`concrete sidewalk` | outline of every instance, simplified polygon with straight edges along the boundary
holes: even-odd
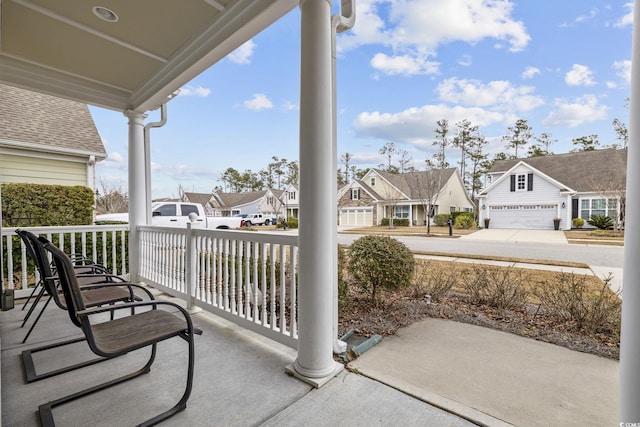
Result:
[[[617,425],[618,389],[618,361],[574,351],[558,346],[482,327],[440,319],[430,318],[400,330],[397,335],[387,338],[348,365],[364,375],[482,425],[495,426],[513,425],[520,426],[542,426],[563,425],[600,426]]]

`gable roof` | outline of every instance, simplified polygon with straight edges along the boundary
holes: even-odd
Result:
[[[410,199],[414,200],[421,198],[421,193],[417,187],[420,181],[419,176],[429,173],[425,171],[409,172],[400,174],[396,174],[376,169],[371,169],[373,170]],[[434,178],[439,179],[440,185],[438,191],[448,182],[452,175],[456,172],[457,168],[448,168],[444,169],[432,169],[431,173],[434,173]]]
[[[267,192],[267,190],[262,190],[260,191],[249,192],[243,193],[225,193],[219,192],[214,195],[222,207],[227,207],[229,208],[237,206],[245,205],[256,201],[263,197]]]
[[[0,143],[18,148],[49,152],[57,152],[86,155],[94,155],[98,161],[106,158],[106,152],[87,105],[81,103],[0,84]]]
[[[520,162],[527,164],[557,181],[579,192],[588,192],[595,191],[594,185],[600,176],[611,182],[626,182],[627,149],[606,149],[602,150],[596,150],[518,159],[500,160],[496,161],[488,173],[491,174],[507,172]]]
[[[187,201],[200,204],[203,206],[207,205],[212,198],[212,194],[202,193],[185,192],[184,195],[185,201]]]

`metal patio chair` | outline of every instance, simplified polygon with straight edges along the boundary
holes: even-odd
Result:
[[[133,293],[134,288],[143,291],[151,301],[154,297],[147,289],[140,285],[124,282],[121,278],[103,273],[95,274],[84,273],[76,274],[76,266],[72,266],[72,272],[77,278],[78,282],[82,283],[81,294],[83,301],[87,307],[102,306],[106,305],[111,306],[116,303],[132,302],[141,299]],[[60,308],[64,310],[68,308],[59,288],[59,278],[51,267],[43,242],[49,242],[44,238],[40,238],[34,234],[25,230],[15,230],[25,242],[28,252],[33,258],[42,280],[44,289],[49,296],[46,301],[24,339],[24,343],[41,317],[51,300]],[[93,359],[58,369],[38,374],[35,368],[33,354],[47,350],[84,341],[84,336],[22,351],[22,356],[26,382],[33,382],[106,360],[103,358]]]
[[[73,270],[73,263],[64,252],[51,243],[40,238],[46,248],[52,255],[58,274],[71,321],[83,331],[90,348],[97,355],[108,358],[116,357],[151,345],[151,356],[142,368],[127,375],[70,395],[49,402],[39,406],[39,413],[42,426],[54,426],[54,421],[52,412],[53,408],[132,379],[149,372],[155,358],[157,343],[175,337],[180,337],[188,343],[188,365],[185,391],[179,401],[170,409],[140,424],[144,426],[154,425],[185,409],[192,390],[194,365],[194,335],[202,332],[194,327],[189,313],[178,305],[171,302],[158,300],[118,304],[113,306],[88,308],[82,295],[82,291]],[[125,310],[132,308],[147,308],[148,310],[106,321],[92,324],[91,317],[111,310]]]

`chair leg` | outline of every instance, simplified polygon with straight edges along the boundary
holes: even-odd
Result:
[[[38,282],[34,287],[31,293],[23,305],[21,310],[23,311],[26,307],[31,299],[34,295],[37,290],[41,285],[41,282]]]
[[[150,372],[150,368],[155,358],[157,344],[153,344],[150,357],[149,359],[142,368],[131,373],[118,378],[95,386],[46,403],[39,406],[38,411],[42,427],[54,427],[55,424],[52,412],[53,408],[103,390],[112,386],[128,381],[146,373]]]
[[[53,408],[77,399],[129,380],[148,372],[155,358],[157,344],[153,344],[151,357],[142,369],[130,374],[103,384],[88,389],[47,403],[40,406],[38,410],[42,427],[51,427],[55,426],[52,412]],[[171,417],[177,413],[185,409],[192,390],[193,382],[194,364],[195,366],[194,334],[190,334],[184,337],[188,343],[188,365],[187,378],[185,390],[179,401],[170,409],[138,425],[137,427],[146,427],[153,426]]]
[[[32,331],[38,322],[52,298],[52,296],[49,296],[49,297],[40,311],[38,315],[33,323],[29,329],[22,342],[23,344],[26,342]]]
[[[43,346],[33,349],[22,351],[22,357],[26,383],[30,383],[68,372],[108,360],[110,360],[110,358],[101,357],[82,362],[62,368],[37,375],[33,359],[33,354],[38,352],[73,344],[78,342],[87,341],[85,337],[78,338]]]
[[[40,300],[46,291],[44,286],[42,286],[39,292],[34,301],[30,307],[22,322],[21,327],[25,327],[24,326],[31,315],[35,309]],[[26,302],[25,305],[26,307]],[[23,308],[24,310],[24,305]]]

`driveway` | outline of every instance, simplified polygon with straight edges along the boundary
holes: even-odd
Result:
[[[463,240],[487,241],[510,242],[533,243],[547,243],[566,244],[568,243],[564,233],[565,232],[553,230],[537,230],[515,229],[482,229],[470,234],[459,237]]]

